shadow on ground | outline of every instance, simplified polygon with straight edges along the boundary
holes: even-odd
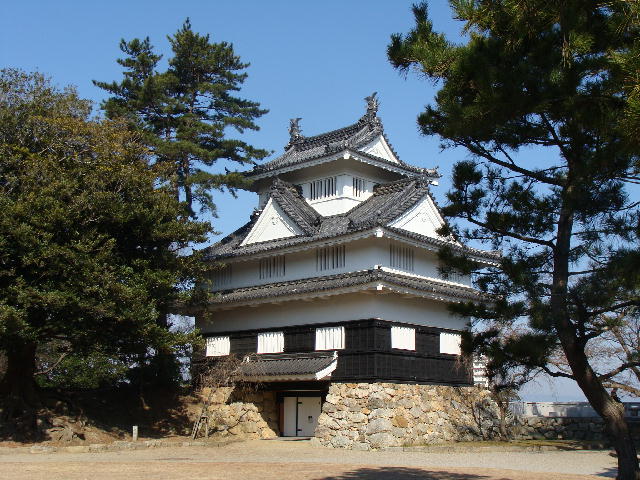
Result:
[[[616,478],[617,476],[618,471],[617,467],[613,467],[611,468],[607,468],[603,470],[603,471],[596,474],[596,476],[598,476],[608,478]]]
[[[378,468],[361,468],[336,476],[325,477],[321,480],[478,480],[491,478],[483,475],[456,473],[441,471],[426,471],[422,469],[395,467],[380,467]]]

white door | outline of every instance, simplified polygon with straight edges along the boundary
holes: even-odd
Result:
[[[318,423],[318,418],[321,412],[321,397],[298,397],[298,436],[314,436],[315,430]]]
[[[297,397],[284,397],[283,402],[284,400],[283,412],[284,416],[283,427],[283,436],[297,436],[297,423],[296,419],[297,415]]]
[[[284,397],[283,414],[284,412],[283,427],[283,436],[313,436],[318,422],[318,418],[321,412],[321,397]]]

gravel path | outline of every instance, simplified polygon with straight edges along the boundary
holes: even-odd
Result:
[[[250,441],[219,447],[197,447],[167,448],[79,454],[65,453],[39,454],[19,453],[0,456],[0,479],[25,480],[222,480],[280,480],[284,479],[311,480],[531,480],[537,479],[556,480],[615,478],[615,459],[605,451],[536,452],[429,453],[413,452],[360,452],[312,447],[305,441]]]

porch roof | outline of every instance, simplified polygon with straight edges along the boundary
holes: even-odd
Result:
[[[332,351],[324,352],[292,353],[262,354],[256,354],[248,355],[241,364],[240,369],[243,379],[247,381],[265,382],[282,381],[298,381],[319,380],[329,377],[337,366],[337,352]]]

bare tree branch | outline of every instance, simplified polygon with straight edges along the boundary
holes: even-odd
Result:
[[[48,373],[54,370],[67,356],[69,352],[63,352],[58,359],[53,365],[48,368],[44,370],[38,371],[34,373],[34,376],[47,374]]]

